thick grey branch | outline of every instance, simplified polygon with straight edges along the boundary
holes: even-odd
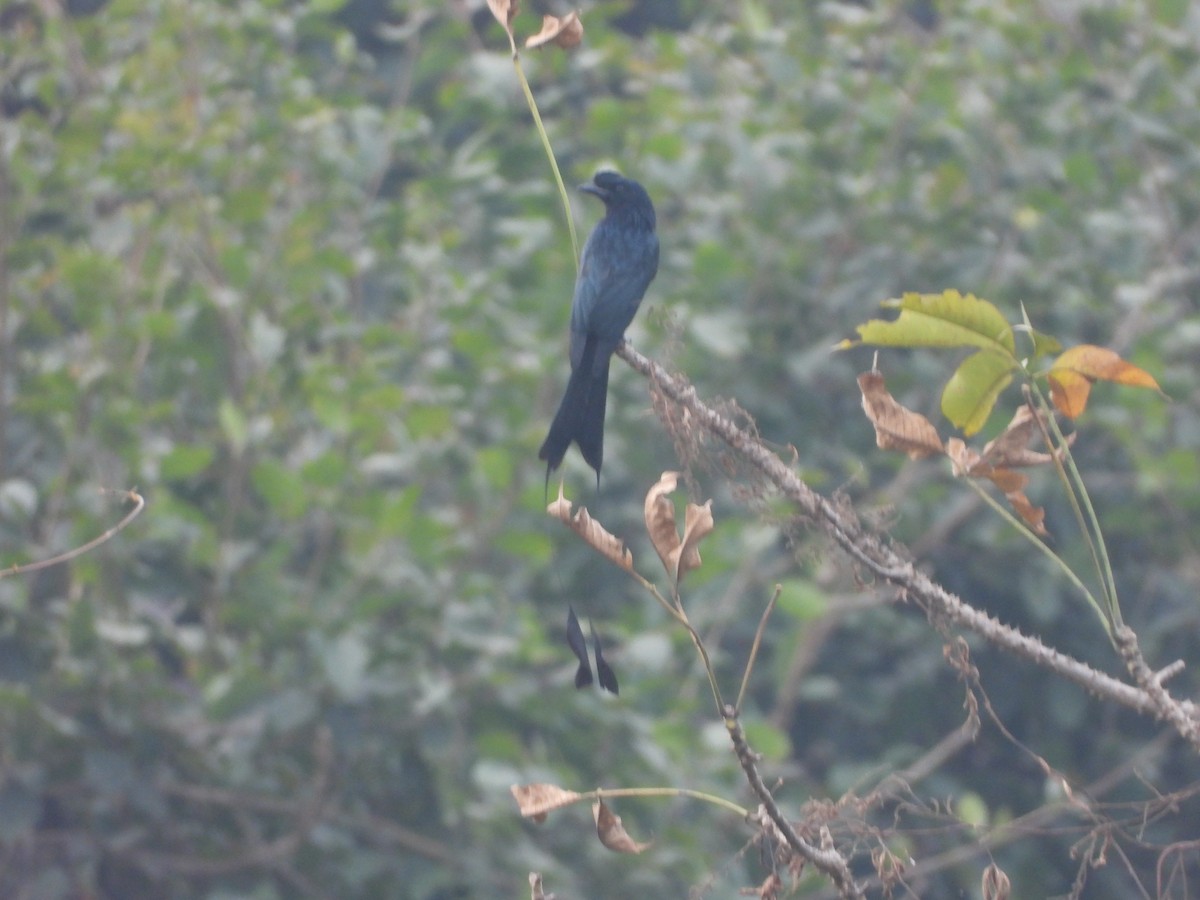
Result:
[[[937,618],[979,634],[999,646],[1085,688],[1097,696],[1168,722],[1200,751],[1196,710],[1190,701],[1163,703],[1163,696],[1152,697],[1144,685],[1128,685],[1013,628],[976,609],[929,578],[879,536],[862,528],[847,506],[841,508],[808,487],[795,472],[752,435],[699,399],[693,386],[683,377],[672,374],[625,343],[616,352],[635,370],[647,377],[664,396],[684,408],[711,434],[719,438],[756,469],[806,515],[815,521],[858,565],[891,583]]]

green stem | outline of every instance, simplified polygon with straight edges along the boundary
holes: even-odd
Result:
[[[761,616],[750,651],[735,704],[734,709],[740,713],[750,677],[758,654],[767,621],[777,602],[782,590],[782,586],[777,584],[769,601]]]
[[[1053,408],[1035,382],[1029,381],[1028,388],[1043,415],[1037,419],[1057,472],[1063,484],[1078,526],[1090,553],[1097,577],[1100,582],[1105,603],[1102,609],[1107,631],[1111,639],[1122,622],[1115,582],[1101,527],[1082,477],[1074,461],[1069,444],[1058,425]]]
[[[967,478],[966,482],[993,510],[1010,524],[1013,528],[1053,562],[1078,589],[1092,606],[1108,633],[1112,635],[1112,627],[1103,609],[1093,594],[1065,561],[1060,557],[1022,521],[995,499],[980,485],[973,479]]]
[[[564,210],[573,253],[577,268],[579,264],[579,249],[577,236],[571,212],[569,196],[535,100],[522,68],[519,55],[513,44],[513,64],[547,156],[553,171]]]
[[[641,788],[597,789],[584,795],[585,797],[604,798],[633,797],[661,797],[682,796],[695,799],[718,806],[735,813],[744,818],[750,814],[748,810],[722,797],[691,789],[662,787],[645,787]]]

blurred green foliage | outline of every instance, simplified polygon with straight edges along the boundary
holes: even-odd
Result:
[[[0,19],[0,565],[43,559],[103,533],[124,511],[96,489],[138,487],[149,506],[127,531],[66,567],[0,580],[0,895],[15,897],[523,897],[530,869],[561,897],[728,896],[767,872],[744,824],[692,801],[620,803],[627,828],[654,849],[618,859],[597,845],[583,807],[539,827],[518,820],[508,785],[542,780],[577,788],[675,784],[751,803],[688,641],[634,586],[543,515],[538,446],[565,377],[564,335],[574,268],[556,193],[499,31],[482,4],[146,0],[58,5],[7,1]],[[903,463],[874,449],[853,377],[870,362],[830,347],[901,291],[973,290],[1067,341],[1110,345],[1158,377],[1173,404],[1107,386],[1096,390],[1076,448],[1108,535],[1127,614],[1153,664],[1197,657],[1200,368],[1200,12],[1182,1],[1045,4],[746,0],[734,5],[603,3],[583,11],[588,36],[578,52],[529,55],[523,60],[566,178],[579,182],[610,161],[645,183],[659,208],[663,266],[630,337],[638,347],[691,375],[704,396],[736,398],[771,443],[796,449],[810,483],[851,493],[962,597],[1108,670],[1116,666],[1103,635],[1067,586],[932,464]],[[885,606],[831,550],[727,479],[714,450],[692,472],[719,523],[684,597],[732,692],[772,584],[785,582],[746,708],[747,729],[786,806],[866,789],[959,726],[963,689],[942,659],[942,637],[909,608]],[[994,709],[1023,744],[1083,787],[1138,756],[1146,784],[1166,794],[1189,785],[1196,761],[1140,722],[981,645],[974,654]],[[1027,754],[988,727],[876,823],[917,864],[1047,802],[1057,788]],[[570,456],[567,487],[629,543],[644,574],[659,577],[640,524],[642,492],[677,460],[638,380],[616,365],[601,494]],[[1011,873],[1015,896],[1063,895],[1097,852],[1086,820],[1066,808],[1044,833],[1014,833],[985,853],[910,875],[913,895],[937,898],[975,893],[990,857]],[[1086,877],[1089,898],[1153,894],[1160,848],[1193,836],[1190,804],[1138,831],[1148,786],[1122,779],[1101,800],[1123,850]],[[597,623],[624,688],[619,702],[572,689],[563,631],[567,602]],[[945,361],[895,352],[881,361],[899,400],[933,415]],[[1031,488],[1065,557],[1084,560],[1052,481]],[[866,878],[874,839],[861,832],[856,870]],[[1197,877],[1194,853],[1165,860]],[[598,210],[575,203],[584,230]],[[1194,691],[1191,669],[1171,686]]]

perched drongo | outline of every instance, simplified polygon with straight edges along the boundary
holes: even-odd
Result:
[[[570,352],[571,374],[563,397],[538,457],[547,462],[547,478],[561,463],[572,440],[577,443],[587,464],[595,470],[598,484],[603,456],[603,433],[610,358],[622,340],[648,286],[658,270],[659,251],[654,208],[643,186],[612,171],[601,171],[579,189],[600,198],[606,205],[606,215],[595,227],[584,245],[573,297],[570,330]]]

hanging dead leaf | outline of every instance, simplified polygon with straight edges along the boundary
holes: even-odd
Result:
[[[548,894],[544,892],[541,873],[529,872],[529,882],[531,890],[531,900],[556,900],[556,895],[552,893]]]
[[[542,783],[535,783],[527,785],[512,785],[510,789],[517,803],[521,815],[538,823],[543,822],[549,812],[566,806],[580,799],[582,795],[575,792],[563,789],[555,785]]]
[[[1040,411],[1035,415],[1030,406],[1026,404],[1019,407],[1005,430],[985,446],[982,452],[982,457],[993,465],[1013,467],[1029,467],[1048,464],[1055,458],[1049,453],[1029,449],[1028,445],[1031,439],[1041,435],[1042,431],[1038,421],[1045,421],[1045,414]],[[1076,437],[1076,432],[1067,436],[1067,444],[1072,446]]]
[[[507,34],[512,37],[512,22],[518,12],[519,6],[518,0],[487,0],[487,4],[494,17],[504,28]]]
[[[981,456],[977,451],[970,447],[960,438],[952,437],[945,443],[944,452],[952,466],[952,474],[956,477],[971,476],[973,468],[981,462]]]
[[[698,548],[699,542],[713,530],[714,524],[710,500],[703,505],[689,503],[685,509],[684,535],[681,540],[677,530],[675,507],[669,495],[677,489],[679,472],[662,472],[659,480],[647,493],[644,504],[645,523],[653,545],[669,576],[676,581],[689,571],[698,568],[702,563]]]
[[[713,530],[714,524],[710,499],[704,505],[688,504],[685,511],[685,526],[683,538],[679,548],[673,552],[673,567],[676,571],[676,579],[681,578],[687,572],[700,567],[702,561],[698,550],[699,542]]]
[[[562,17],[551,15],[544,15],[541,32],[527,38],[525,42],[525,48],[530,49],[539,48],[551,43],[563,49],[570,49],[581,43],[583,35],[583,27],[578,12],[573,11]]]
[[[592,547],[615,564],[627,571],[633,571],[633,557],[622,541],[608,531],[598,522],[592,518],[584,506],[572,515],[573,506],[564,496],[562,483],[560,483],[558,497],[547,506],[547,513],[562,522],[578,534]]]
[[[639,854],[649,847],[650,843],[639,843],[633,840],[624,829],[621,818],[617,815],[600,799],[593,803],[592,809],[599,839],[605,847],[616,852],[635,854]]]
[[[1046,536],[1048,532],[1044,525],[1045,513],[1044,508],[1033,505],[1022,491],[1006,492],[1006,497],[1016,512],[1036,534]]]
[[[984,446],[981,456],[996,465],[1010,465],[1012,459],[1026,453],[1031,438],[1040,433],[1037,418],[1028,404],[1022,404],[1017,409],[1012,419],[1002,432]]]
[[[646,527],[653,545],[668,573],[672,572],[671,556],[681,544],[676,525],[675,507],[669,496],[676,490],[679,472],[664,471],[656,484],[652,486],[646,495],[644,503],[644,516]]]
[[[951,438],[946,443],[945,452],[951,463],[954,476],[989,480],[1003,493],[1015,511],[1036,534],[1044,535],[1048,533],[1044,526],[1044,509],[1034,506],[1023,492],[1029,481],[1027,476],[1010,468],[994,466],[976,451],[957,438]]]
[[[1056,359],[1047,375],[1055,408],[1069,418],[1077,418],[1085,409],[1092,384],[1099,379],[1125,385],[1152,389],[1162,393],[1155,379],[1144,370],[1123,360],[1115,351],[1094,345],[1081,345],[1068,349]]]
[[[759,898],[759,900],[778,900],[784,888],[784,884],[778,873],[772,871],[760,885],[754,888],[743,889],[742,893]]]
[[[563,484],[560,482],[557,498],[547,506],[547,513],[552,517],[556,518],[569,525],[572,517],[572,504],[565,497]]]
[[[981,477],[986,477],[994,483],[1007,496],[1023,491],[1030,479],[1024,474],[1011,469],[999,467],[989,467],[989,470]]]
[[[886,389],[884,378],[879,372],[872,371],[859,374],[858,381],[862,395],[862,409],[875,429],[877,446],[882,449],[890,449],[905,452],[912,459],[918,459],[943,451],[943,446],[937,431],[927,418],[904,407],[895,400]]]
[[[1009,900],[1011,893],[1011,886],[1010,879],[1004,871],[993,863],[983,871],[981,887],[984,900]]]

